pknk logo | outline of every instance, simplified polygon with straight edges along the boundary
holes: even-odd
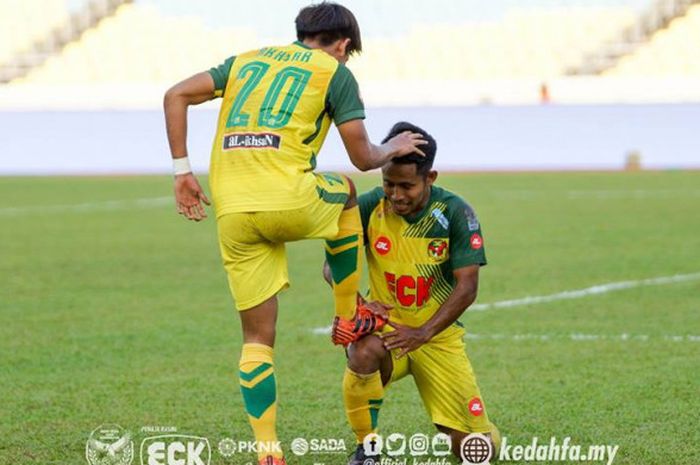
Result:
[[[209,465],[211,458],[211,452],[208,439],[202,437],[183,435],[162,435],[145,438],[142,442],[140,451],[141,461],[141,465]]]

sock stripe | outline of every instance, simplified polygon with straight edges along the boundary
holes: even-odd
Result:
[[[267,410],[275,404],[276,400],[276,384],[274,374],[272,374],[252,387],[247,387],[241,384],[241,390],[244,400],[245,407],[248,414],[256,419],[260,419]]]
[[[331,255],[333,256],[338,255],[348,250],[355,249],[359,247],[359,241],[354,242],[346,244],[342,246],[332,249],[327,246],[329,245],[326,245],[325,249],[326,253]]]
[[[249,381],[246,381],[242,379],[239,380],[240,385],[247,388],[251,388],[263,381],[269,376],[274,374],[274,369],[275,368],[271,367],[262,373],[258,376]]]
[[[251,371],[247,372],[240,370],[240,377],[242,381],[250,382],[264,372],[272,367],[272,364],[268,363],[262,363]]]
[[[357,242],[359,238],[359,234],[356,234],[335,240],[327,240],[326,243],[328,247],[332,250],[348,244]]]

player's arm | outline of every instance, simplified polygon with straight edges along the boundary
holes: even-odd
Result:
[[[191,220],[199,221],[207,217],[202,203],[211,204],[189,168],[189,164],[185,160],[188,155],[186,142],[187,134],[187,113],[189,106],[196,105],[215,98],[215,85],[212,76],[205,71],[180,82],[169,89],[164,96],[164,109],[167,135],[173,160],[180,160],[173,163],[177,164],[174,189],[176,201],[177,211]]]
[[[187,134],[187,112],[189,106],[199,104],[215,98],[215,85],[212,76],[207,72],[202,72],[194,75],[176,84],[165,93],[164,100],[164,106],[167,134],[171,152],[173,158],[179,158],[187,156],[186,138]]]
[[[400,357],[426,343],[438,334],[453,324],[476,299],[478,288],[479,265],[471,265],[454,270],[453,275],[455,279],[455,284],[451,293],[448,298],[431,318],[421,326],[414,328],[389,322],[391,326],[396,327],[396,331],[381,335],[388,350],[398,348],[402,349],[397,357]]]
[[[383,144],[377,146],[371,142],[362,119],[355,119],[343,123],[337,126],[339,133],[352,163],[361,171],[366,171],[384,166],[392,158],[410,154],[415,152],[425,156],[418,146],[429,143],[423,140],[421,135],[407,131],[397,135]]]
[[[398,135],[381,145],[375,145],[370,140],[363,121],[365,114],[364,104],[360,96],[358,84],[349,69],[341,64],[337,69],[330,82],[327,95],[326,107],[338,130],[352,164],[362,172],[381,167],[394,157],[405,155],[416,152],[424,156],[423,152],[418,147],[426,143],[419,134],[407,132]]]

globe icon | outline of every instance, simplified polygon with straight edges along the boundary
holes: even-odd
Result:
[[[461,444],[461,456],[465,464],[477,465],[486,464],[491,456],[491,444],[487,438],[480,434],[474,434],[466,437]]]

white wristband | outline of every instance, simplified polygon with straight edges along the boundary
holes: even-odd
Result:
[[[188,157],[187,156],[179,158],[173,158],[173,171],[175,176],[180,175],[187,174],[192,172]]]

